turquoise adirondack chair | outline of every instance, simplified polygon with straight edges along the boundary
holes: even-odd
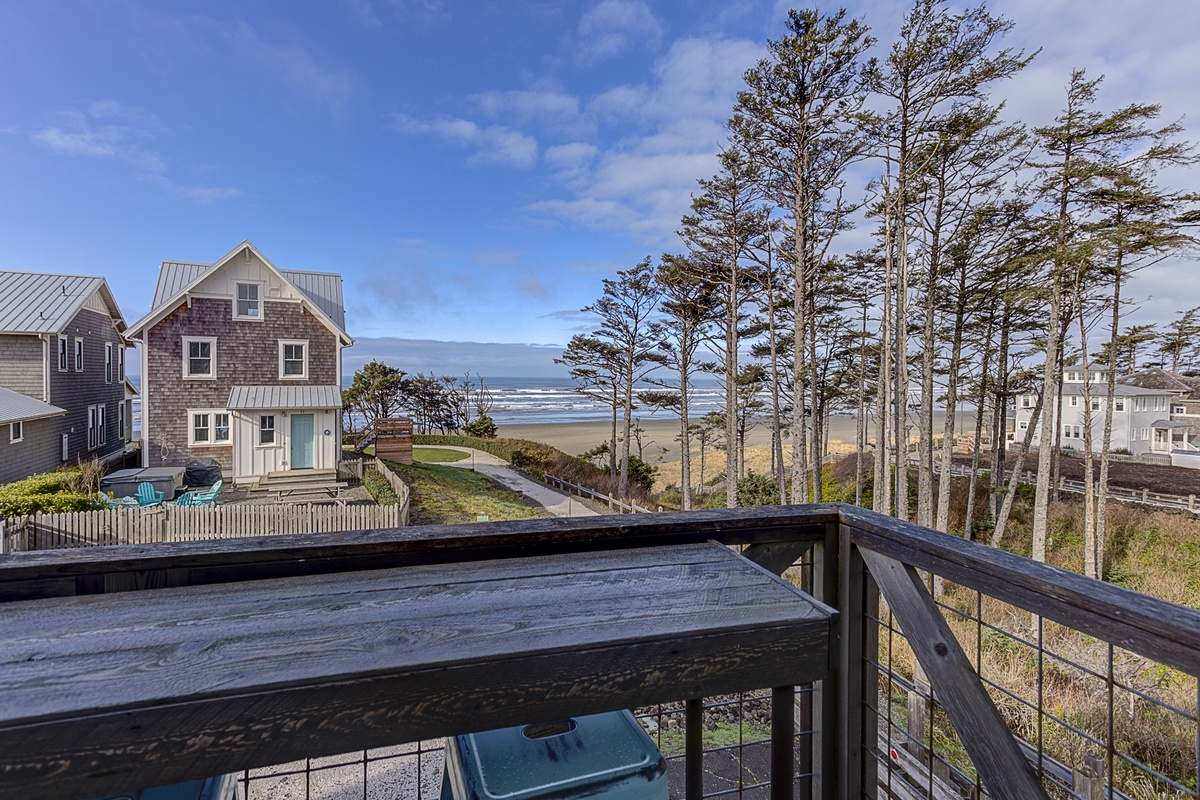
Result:
[[[152,484],[148,482],[143,482],[138,485],[137,491],[138,505],[141,507],[150,507],[162,504],[164,496],[164,492],[155,490]]]
[[[220,480],[207,490],[199,491],[190,491],[181,496],[175,501],[175,505],[180,506],[190,506],[211,507],[217,502],[216,498],[224,481]]]

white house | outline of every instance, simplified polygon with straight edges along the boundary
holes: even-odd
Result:
[[[340,275],[332,273],[280,270],[247,240],[214,263],[163,261],[150,313],[131,327],[128,336],[142,342],[142,432],[147,466],[181,466],[196,458],[214,458],[236,483],[249,483],[275,472],[334,468],[341,454],[341,349],[353,343],[345,328]]]
[[[1141,386],[1118,379],[1112,404],[1112,430],[1110,450],[1126,449],[1132,454],[1157,453],[1168,456],[1172,447],[1187,446],[1186,423],[1171,421],[1172,401],[1178,393],[1168,389]],[[1055,430],[1061,431],[1061,447],[1082,451],[1085,443],[1085,428],[1090,418],[1093,449],[1098,451],[1101,446],[1106,416],[1109,412],[1107,397],[1107,372],[1103,369],[1074,366],[1066,369],[1063,383],[1061,421],[1057,416],[1057,398],[1048,398],[1042,413],[1054,415]],[[1016,397],[1015,427],[1011,444],[1015,447],[1022,442],[1031,423],[1032,411],[1037,399],[1032,393]],[[1040,422],[1035,428],[1032,445],[1039,446]]]

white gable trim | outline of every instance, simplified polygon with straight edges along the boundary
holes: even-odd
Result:
[[[336,337],[343,346],[350,346],[354,341],[343,331],[318,307],[313,303],[268,259],[249,241],[245,240],[194,279],[192,283],[182,289],[173,297],[129,328],[127,335],[131,338],[138,338],[149,328],[154,326],[186,301],[190,303],[191,296],[204,296],[194,291],[205,281],[232,262],[237,256],[248,253],[257,257],[261,262],[280,282],[294,293],[304,307]],[[272,301],[287,301],[287,298],[272,298]]]

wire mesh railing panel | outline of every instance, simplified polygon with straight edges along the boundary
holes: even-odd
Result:
[[[247,771],[240,778],[241,797],[247,800],[392,800],[398,798],[417,800],[435,800],[440,797],[444,756],[444,742],[439,739],[328,757],[309,759],[278,766]]]
[[[1197,682],[1195,677],[955,583],[930,579],[928,586],[951,630],[1009,730],[1018,738],[1021,750],[1040,775],[1048,797],[1087,800],[1136,800],[1197,798],[1197,765],[1200,758],[1200,727],[1197,723]],[[983,798],[990,797],[942,705],[939,687],[928,680],[885,600],[881,601],[880,614],[869,621],[879,632],[878,658],[866,653],[867,667],[878,675],[878,704],[869,710],[877,726],[878,797],[895,798]]]

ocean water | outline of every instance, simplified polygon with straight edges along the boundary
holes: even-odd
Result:
[[[574,390],[575,384],[570,378],[483,378],[492,395],[493,403],[490,414],[498,424],[535,424],[604,421],[610,419],[611,410],[601,402],[580,394]],[[714,380],[700,381],[693,385],[690,400],[690,416],[696,418],[723,407],[723,391]],[[634,414],[643,419],[674,419],[670,411],[641,407]],[[141,431],[140,398],[134,401],[134,428]],[[654,390],[658,388],[646,384],[641,390]]]
[[[493,404],[490,415],[498,424],[528,424],[603,421],[611,419],[611,408],[602,402],[585,396],[574,390],[575,384],[570,378],[484,378],[493,398]],[[698,417],[723,407],[723,394],[719,384],[710,381],[693,385],[689,400],[690,416]],[[634,413],[643,419],[674,418],[672,412],[643,407]],[[659,388],[647,385],[641,390],[656,390]]]

